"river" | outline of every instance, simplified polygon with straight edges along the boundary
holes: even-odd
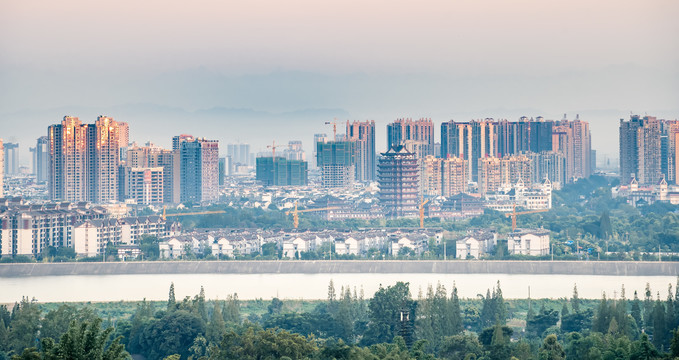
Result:
[[[625,286],[627,298],[632,298],[635,290],[643,297],[645,286],[649,283],[654,295],[660,290],[661,298],[666,298],[668,284],[675,286],[677,279],[673,276],[619,276],[585,275],[477,274],[405,273],[337,273],[333,274],[147,274],[125,275],[92,275],[0,277],[0,303],[12,303],[19,300],[24,296],[43,302],[107,301],[166,300],[170,284],[174,281],[177,297],[194,296],[204,287],[207,299],[225,299],[227,295],[237,293],[240,299],[270,299],[274,297],[285,299],[326,299],[329,281],[333,281],[338,292],[342,286],[363,288],[366,297],[371,297],[380,286],[392,285],[399,281],[409,282],[412,295],[416,298],[420,289],[425,293],[428,285],[443,284],[450,294],[454,282],[461,298],[472,298],[479,294],[484,294],[499,281],[505,298],[527,298],[529,294],[533,298],[559,298],[570,297],[576,283],[580,298],[599,299],[604,291],[609,298],[619,295],[621,287]]]

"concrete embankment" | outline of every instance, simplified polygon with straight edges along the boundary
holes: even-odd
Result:
[[[79,275],[190,274],[314,274],[337,273],[378,273],[487,274],[529,274],[542,275],[555,274],[588,275],[631,276],[679,276],[679,262],[649,262],[559,261],[371,261],[359,261],[180,261],[89,263],[48,263],[0,264],[0,277],[56,276]]]

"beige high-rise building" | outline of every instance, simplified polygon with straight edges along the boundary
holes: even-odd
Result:
[[[429,196],[433,197],[442,195],[442,159],[436,157],[432,155],[428,155],[423,161],[423,170],[421,173],[421,182],[422,192],[424,196]]]
[[[49,160],[48,191],[51,199],[67,201],[89,201],[97,203],[103,203],[117,200],[118,190],[118,169],[120,160],[118,123],[110,117],[100,116],[94,124],[83,124],[77,117],[65,116],[60,124],[48,126]]]
[[[163,189],[163,167],[125,167],[123,171],[123,184],[119,185],[124,188],[125,199],[131,199],[135,200],[137,204],[143,204],[147,205],[154,204],[159,204],[164,202]]]
[[[579,120],[579,114],[574,121],[567,120],[565,114],[563,119],[556,122],[552,134],[552,151],[560,152],[566,157],[566,182],[571,182],[575,179],[586,178],[592,174],[593,169],[591,161],[591,134],[588,122]]]
[[[515,155],[513,156],[506,156],[502,158],[503,171],[502,176],[504,185],[513,185],[520,181],[521,181],[525,184],[531,184],[531,159],[525,155]]]
[[[179,191],[179,151],[164,149],[149,142],[145,146],[137,146],[136,144],[130,147],[127,152],[127,162],[126,166],[136,168],[144,168],[148,167],[152,168],[159,167],[163,168],[163,203],[178,203],[180,194]]]
[[[525,184],[531,184],[531,159],[524,155],[508,155],[502,158],[492,157],[483,158],[479,159],[479,179],[478,184],[479,192],[482,196],[490,192],[495,192],[499,189],[515,184],[521,181]]]
[[[553,127],[552,142],[552,151],[563,154],[566,160],[566,172],[565,170],[566,181],[569,182],[573,179],[574,164],[573,133],[573,129],[568,125],[558,125]]]
[[[4,197],[4,150],[3,141],[4,140],[0,139],[0,197]]]
[[[462,158],[456,157],[450,157],[442,160],[442,195],[447,197],[462,193],[467,193],[468,176],[467,175],[468,161]]]
[[[90,193],[89,200],[96,203],[105,203],[117,201],[118,195],[118,173],[120,161],[120,128],[117,122],[113,118],[101,115],[98,118],[94,125],[87,125],[91,128],[90,135],[93,131],[93,138],[88,139],[90,156],[89,157],[91,162],[88,166],[91,173],[90,186]]]
[[[496,192],[503,184],[503,165],[502,159],[495,157],[487,157],[485,158],[480,158],[478,168],[478,188],[481,195],[491,192]]]
[[[589,177],[592,173],[591,154],[591,135],[588,122],[581,121],[578,114],[575,121],[570,122],[571,127],[573,130],[573,177],[577,179]]]
[[[148,152],[148,167],[163,167],[163,189],[164,203],[180,203],[180,171],[179,150],[171,150],[154,147]]]
[[[630,183],[631,178],[635,178],[640,185],[655,185],[662,179],[661,158],[661,122],[655,117],[647,116],[641,117],[637,115],[633,115],[628,122],[620,118],[619,136],[620,142],[620,168],[621,184],[625,185]]]
[[[87,127],[77,117],[65,116],[60,124],[53,125],[48,127],[49,154],[49,170],[48,187],[49,197],[54,200],[71,201],[88,201],[88,179],[90,174],[87,170],[88,157],[87,136]]]
[[[451,196],[467,191],[467,161],[458,157],[450,157],[445,159],[439,158],[429,155],[423,161],[421,176],[422,182],[422,193],[426,196]]]
[[[129,145],[130,134],[129,125],[127,122],[118,122],[119,130],[119,146],[122,150],[122,148],[127,148]]]

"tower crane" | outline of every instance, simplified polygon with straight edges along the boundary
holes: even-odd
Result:
[[[548,209],[536,210],[528,211],[516,212],[516,204],[514,204],[513,207],[513,211],[510,213],[505,213],[505,217],[511,217],[512,221],[512,231],[513,233],[516,229],[517,225],[516,219],[518,215],[532,214],[537,213],[547,212],[550,210]]]
[[[420,224],[420,228],[423,229],[424,227],[424,205],[428,203],[429,201],[429,199],[427,199],[419,204],[419,212]]]
[[[325,122],[326,125],[328,125],[332,124],[333,126],[333,137],[331,141],[336,141],[337,123],[337,118],[334,118],[332,122]]]
[[[296,200],[294,210],[290,210],[285,212],[286,216],[291,214],[292,212],[293,216],[293,224],[295,229],[298,228],[299,224],[299,213],[312,212],[330,210],[339,209],[339,207],[334,207],[316,208],[312,209],[298,210],[297,204]]]
[[[272,149],[272,155],[275,162],[275,154],[276,148],[281,147],[280,145],[278,146],[276,146],[275,139],[272,143],[272,145],[267,145],[268,150],[269,149]]]

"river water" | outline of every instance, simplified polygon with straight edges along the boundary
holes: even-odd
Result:
[[[270,299],[274,297],[285,299],[326,299],[329,281],[332,279],[338,292],[342,286],[363,288],[366,297],[371,297],[380,286],[392,285],[399,281],[409,282],[412,295],[416,298],[421,288],[424,294],[429,284],[435,285],[440,282],[450,292],[454,282],[461,298],[472,298],[484,293],[499,281],[505,298],[527,298],[530,290],[530,298],[557,298],[570,297],[576,283],[580,298],[599,299],[604,291],[610,299],[620,294],[621,286],[625,286],[627,298],[632,298],[636,289],[641,297],[648,282],[654,294],[659,290],[662,298],[666,297],[668,284],[675,286],[677,279],[672,276],[614,276],[471,274],[369,274],[171,274],[21,277],[0,278],[0,303],[12,303],[19,300],[24,296],[43,302],[105,301],[166,300],[170,284],[174,281],[177,297],[194,296],[204,287],[208,299],[225,299],[227,295],[237,293],[240,299]]]

